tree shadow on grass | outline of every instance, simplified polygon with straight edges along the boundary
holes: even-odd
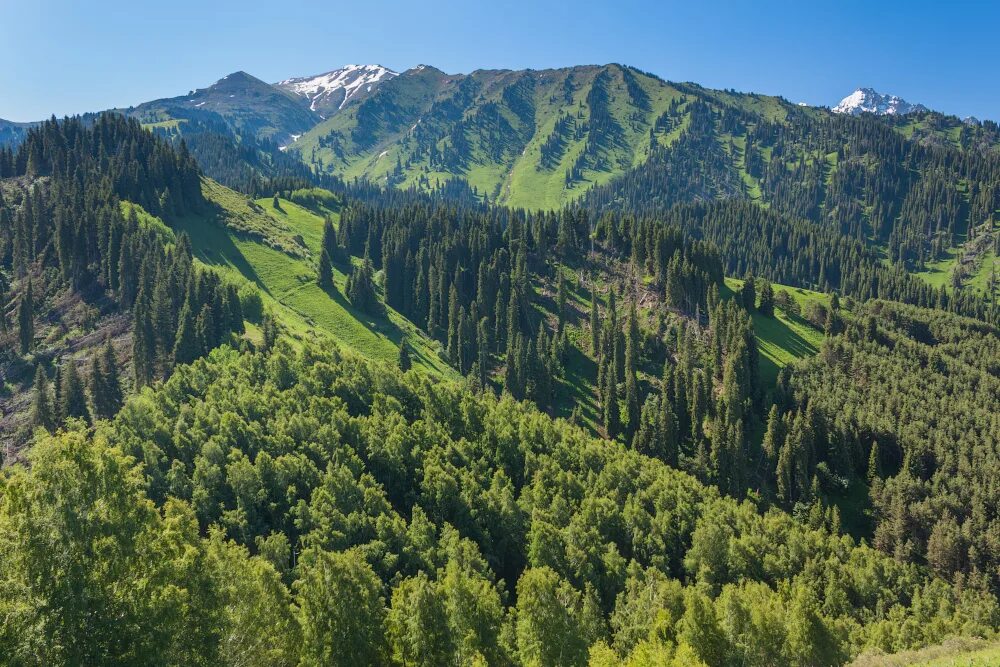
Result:
[[[191,238],[195,256],[208,265],[230,265],[269,296],[270,292],[253,267],[233,241],[231,232],[222,220],[219,207],[213,204],[211,213],[205,216],[186,216],[176,222],[174,228],[178,231],[185,231]]]

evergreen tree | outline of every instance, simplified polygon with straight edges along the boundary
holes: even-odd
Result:
[[[122,392],[116,358],[110,338],[106,341],[104,349],[100,356],[95,354],[92,358],[89,380],[91,399],[95,417],[106,419],[113,417],[122,406]]]
[[[173,351],[173,359],[175,364],[184,364],[191,363],[201,355],[202,350],[198,335],[196,318],[193,311],[190,297],[184,304],[180,312],[178,328]]]
[[[334,290],[334,280],[332,262],[331,258],[325,246],[321,253],[317,277],[317,283],[322,289],[328,292]]]
[[[152,383],[155,376],[155,347],[151,330],[151,324],[144,304],[140,300],[133,309],[133,369],[135,385],[138,389]]]
[[[596,359],[598,355],[601,326],[598,308],[596,286],[592,285],[591,290],[590,319],[591,347],[592,353]]]
[[[218,341],[215,311],[211,303],[205,303],[202,308],[196,320],[197,353],[194,358],[196,358],[208,353],[218,345]]]
[[[405,341],[400,342],[398,357],[398,366],[400,370],[404,372],[410,370],[412,366],[412,363],[409,351]]]
[[[621,432],[620,404],[619,406],[617,383],[613,369],[605,373],[604,383],[605,383],[602,395],[603,425],[609,438],[614,438]]]
[[[870,485],[882,476],[881,465],[881,459],[878,440],[873,440],[870,448],[867,472],[867,478]]]
[[[637,375],[639,336],[639,330],[634,297],[630,302],[629,315],[625,347],[625,398],[627,418],[625,429],[628,437],[632,436],[638,427],[640,414],[638,380]]]
[[[774,291],[770,281],[764,279],[761,281],[760,300],[758,309],[761,314],[767,317],[774,317]]]
[[[77,370],[75,362],[71,359],[66,359],[61,377],[61,383],[59,389],[59,406],[60,420],[71,418],[81,418],[89,422],[90,415],[86,399],[83,382]]]
[[[48,379],[43,367],[39,364],[36,369],[34,384],[34,392],[32,412],[32,424],[51,432],[55,426],[55,412],[52,403],[51,392]]]
[[[557,330],[557,334],[561,334],[564,328],[567,316],[567,294],[568,290],[566,278],[562,270],[558,270],[558,277],[557,300],[557,315],[558,319]]]
[[[374,314],[378,309],[378,305],[373,276],[373,267],[369,258],[365,257],[362,263],[353,267],[346,286],[346,293],[352,305],[362,311]]]
[[[748,275],[743,283],[740,294],[740,301],[744,308],[749,312],[753,312],[756,307],[756,288],[755,281],[752,275]]]
[[[477,340],[477,362],[480,375],[479,379],[480,383],[484,388],[487,384],[489,370],[491,365],[490,352],[490,344],[489,335],[490,331],[489,320],[487,317],[482,317],[478,325]]]
[[[34,340],[34,305],[32,280],[29,278],[23,294],[19,303],[17,316],[20,351],[22,355],[26,354],[31,350]]]

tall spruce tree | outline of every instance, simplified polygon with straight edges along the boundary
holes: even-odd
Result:
[[[37,365],[34,383],[34,391],[32,411],[32,424],[37,427],[41,427],[50,432],[54,430],[55,424],[55,411],[53,405],[49,381],[44,369],[41,365]]]
[[[17,315],[18,323],[19,348],[22,355],[27,354],[33,346],[34,338],[34,315],[35,315],[32,280],[29,278],[26,286],[19,303]]]
[[[325,246],[321,252],[317,277],[317,283],[322,289],[328,292],[334,290],[333,271],[332,260]]]
[[[71,359],[66,359],[63,365],[63,371],[61,375],[61,384],[59,388],[59,415],[61,420],[72,418],[79,418],[90,421],[90,412],[88,408],[83,382],[77,369],[75,361]]]

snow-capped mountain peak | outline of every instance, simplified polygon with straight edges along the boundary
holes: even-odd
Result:
[[[341,109],[352,99],[371,90],[379,82],[395,77],[397,73],[380,65],[348,65],[342,68],[314,76],[287,79],[279,82],[277,86],[309,100],[311,110],[320,112],[324,110]]]
[[[922,104],[912,104],[894,95],[882,94],[871,88],[858,88],[832,109],[833,113],[841,113],[853,115],[864,113],[873,113],[879,115],[903,115],[916,112],[928,111]]]

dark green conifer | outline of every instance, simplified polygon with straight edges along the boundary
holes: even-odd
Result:
[[[34,338],[34,310],[33,287],[32,280],[29,278],[26,286],[19,303],[17,316],[20,350],[21,355],[27,354],[33,346]]]
[[[75,361],[71,359],[67,359],[64,364],[59,391],[60,418],[63,420],[71,418],[80,418],[86,421],[91,420],[84,389],[84,384],[77,369]]]
[[[49,381],[42,365],[37,365],[34,383],[34,393],[32,411],[32,424],[51,432],[55,426],[55,412],[53,406]]]

